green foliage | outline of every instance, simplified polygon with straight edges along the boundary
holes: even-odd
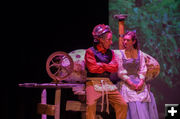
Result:
[[[124,0],[110,0],[109,3],[109,24],[111,27],[114,34],[113,39],[114,42],[118,42],[118,21],[112,17],[116,14],[128,14],[128,16],[126,20],[125,21],[125,30],[132,30],[136,29],[138,38],[140,42],[141,46],[141,50],[145,52],[153,57],[159,62],[161,69],[160,74],[158,78],[159,78],[170,87],[174,87],[178,80],[180,70],[180,63],[178,63],[178,62],[180,58],[180,42],[178,42],[180,39],[180,4],[179,0]],[[119,49],[116,45],[115,49]]]

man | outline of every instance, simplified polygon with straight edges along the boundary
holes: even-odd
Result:
[[[104,96],[106,96],[107,106],[106,110],[109,114],[109,106],[108,108],[109,103],[111,104],[115,111],[116,115],[116,119],[126,119],[127,111],[127,105],[123,98],[118,91],[116,86],[110,81],[110,74],[114,72],[117,72],[118,68],[118,65],[115,59],[115,56],[113,51],[109,49],[112,43],[112,32],[109,26],[104,24],[100,24],[96,26],[95,26],[93,30],[92,34],[94,38],[94,46],[87,49],[85,55],[85,61],[87,72],[86,93],[86,101],[87,105],[86,114],[86,119],[95,119],[96,111],[96,105],[97,101],[101,96],[102,98],[102,104],[101,111],[103,111]]]

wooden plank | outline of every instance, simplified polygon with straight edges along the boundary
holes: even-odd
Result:
[[[82,86],[85,84],[75,84],[61,83],[40,83],[42,84],[34,83],[25,83],[23,84],[19,84],[19,87],[34,88],[71,88],[77,86]]]
[[[81,101],[74,101],[68,100],[66,103],[66,111],[86,111],[86,104],[84,103],[79,102]]]
[[[54,116],[55,112],[55,105],[44,104],[38,103],[37,108],[37,113],[39,114],[43,114],[41,115],[45,114],[50,116]],[[43,116],[42,115],[42,117],[43,117]]]

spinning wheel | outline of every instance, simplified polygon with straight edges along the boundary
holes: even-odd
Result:
[[[66,53],[61,51],[57,51],[57,52],[52,53],[48,58],[46,62],[46,70],[49,76],[56,82],[58,82],[62,80],[71,74],[73,70],[73,66],[74,66],[72,58]]]

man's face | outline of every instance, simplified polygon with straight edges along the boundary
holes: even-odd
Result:
[[[109,49],[112,43],[112,33],[107,33],[105,38],[101,38],[100,41],[100,42],[103,47],[103,48],[108,49]]]

